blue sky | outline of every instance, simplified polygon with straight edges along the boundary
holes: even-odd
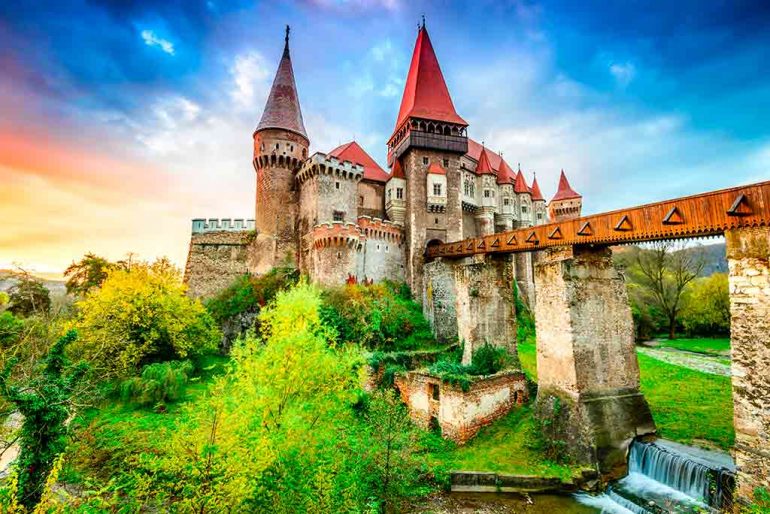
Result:
[[[319,0],[303,2],[152,2],[62,0],[46,2],[5,2],[0,5],[0,185],[0,215],[17,222],[0,237],[0,268],[19,263],[43,270],[59,270],[88,250],[116,258],[131,250],[149,258],[164,253],[183,264],[191,217],[253,217],[254,173],[251,164],[251,133],[258,120],[282,49],[284,24],[292,25],[291,49],[302,107],[313,150],[325,151],[354,137],[383,165],[386,141],[394,124],[419,19],[423,13],[457,110],[470,123],[469,134],[523,167],[529,180],[535,171],[546,197],[554,193],[559,170],[564,167],[575,189],[584,194],[584,212],[591,213],[770,178],[770,73],[770,5],[766,2],[616,2],[580,1],[427,2],[396,0]]]

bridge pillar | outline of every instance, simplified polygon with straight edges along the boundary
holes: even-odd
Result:
[[[509,255],[497,255],[492,254],[469,257],[454,263],[454,272],[456,295],[456,313],[458,337],[464,344],[462,364],[470,364],[473,351],[486,343],[501,347],[507,348],[511,355],[516,355],[516,317],[513,287],[514,273],[513,258]]]
[[[655,426],[647,403],[640,391],[639,367],[634,346],[632,318],[623,278],[612,264],[610,248],[587,248],[575,247],[545,250],[541,253],[535,266],[538,391],[536,411],[541,420],[546,438],[554,442],[579,463],[598,464],[601,473],[609,478],[625,473],[627,448],[634,437],[654,432]]]
[[[444,342],[454,341],[458,336],[454,263],[437,257],[434,261],[426,263],[423,269],[423,295],[422,300],[423,312],[431,327],[433,333],[437,340]]]
[[[770,226],[728,230],[725,234],[729,274],[731,322],[731,363],[735,435],[734,457],[738,469],[737,482],[737,498],[744,500],[751,500],[757,487],[770,488],[770,399]]]

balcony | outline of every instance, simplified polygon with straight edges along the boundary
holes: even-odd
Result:
[[[403,139],[396,144],[393,153],[394,157],[398,158],[411,147],[438,150],[461,154],[467,153],[468,149],[468,142],[466,136],[449,135],[414,130],[410,130]]]

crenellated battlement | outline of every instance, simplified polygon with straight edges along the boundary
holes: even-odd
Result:
[[[357,225],[363,233],[368,239],[378,239],[395,242],[400,244],[403,240],[404,234],[403,228],[399,225],[391,221],[378,218],[374,218],[369,216],[359,216]]]
[[[358,226],[354,223],[332,222],[317,225],[313,227],[311,234],[313,244],[316,249],[334,246],[343,246],[355,248],[362,242],[364,238]]]
[[[225,218],[221,219],[215,218],[206,219],[202,218],[192,219],[192,234],[212,232],[220,232],[224,231],[228,232],[249,231],[255,229],[255,219],[237,219]]]
[[[362,165],[345,160],[341,161],[334,157],[332,157],[320,152],[316,152],[302,164],[296,176],[296,180],[301,184],[313,176],[324,174],[327,175],[334,175],[341,178],[353,180],[357,182],[363,178],[364,170]]]

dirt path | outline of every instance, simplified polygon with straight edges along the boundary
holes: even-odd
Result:
[[[638,352],[651,357],[665,362],[710,374],[729,376],[731,375],[729,363],[725,363],[725,357],[713,356],[669,348],[636,347]]]

